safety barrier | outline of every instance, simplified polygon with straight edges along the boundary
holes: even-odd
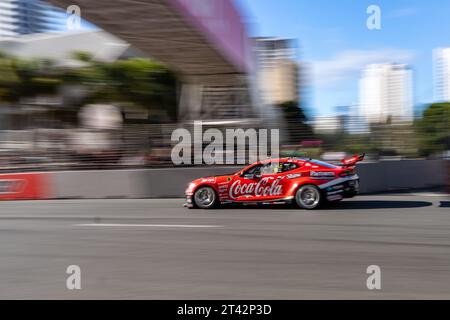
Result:
[[[45,199],[52,198],[53,194],[51,178],[51,173],[13,173],[9,174],[0,174],[0,200],[26,200]]]
[[[0,199],[34,199],[103,198],[176,198],[183,197],[187,183],[194,179],[205,176],[230,174],[237,171],[243,167],[197,167],[193,168],[181,168],[122,170],[67,171],[35,173],[9,174],[0,174]],[[439,160],[407,160],[403,161],[387,161],[359,164],[357,170],[361,180],[361,193],[374,193],[401,190],[421,189],[443,187],[450,183],[450,168],[449,161]]]

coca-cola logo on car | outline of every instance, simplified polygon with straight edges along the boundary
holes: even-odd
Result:
[[[264,178],[259,181],[260,182],[243,183],[239,180],[235,181],[231,186],[229,190],[229,195],[231,199],[235,199],[240,196],[248,195],[261,196],[274,196],[282,194],[282,185],[279,184],[280,180],[272,178]]]

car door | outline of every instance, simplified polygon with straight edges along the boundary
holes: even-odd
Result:
[[[261,168],[261,179],[259,184],[256,188],[255,193],[255,198],[259,201],[271,201],[279,199],[283,197],[283,193],[285,188],[283,187],[285,175],[284,176],[281,170],[281,163],[277,162],[272,162]]]
[[[256,188],[261,179],[260,171],[262,166],[260,163],[256,165],[251,167],[239,175],[236,175],[232,181],[230,186],[228,195],[230,200],[240,202],[250,201],[254,201],[255,191]]]
[[[284,199],[288,197],[292,184],[292,180],[296,175],[292,173],[292,172],[300,167],[298,164],[291,162],[275,162],[271,164],[270,169],[266,171],[262,170],[261,182],[260,187],[256,188],[255,197],[259,198],[265,201],[272,201]]]

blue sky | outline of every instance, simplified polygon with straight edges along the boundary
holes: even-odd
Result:
[[[64,11],[60,9],[60,10],[49,17],[48,19],[55,31],[61,32],[65,32],[70,31],[67,27],[67,20],[70,16],[72,14],[68,14]],[[83,29],[97,29],[97,27],[93,24],[81,18],[80,23],[80,28]]]
[[[416,108],[433,100],[432,62],[432,50],[437,47],[450,46],[450,0],[338,0],[235,0],[242,9],[251,34],[257,36],[275,36],[298,39],[300,60],[307,65],[310,90],[307,93],[306,106],[310,114],[319,115],[333,114],[336,106],[358,103],[358,82],[360,71],[366,64],[388,62],[407,63],[414,70],[414,97]],[[381,30],[370,30],[365,26],[368,16],[366,12],[368,5],[378,5],[381,9]]]

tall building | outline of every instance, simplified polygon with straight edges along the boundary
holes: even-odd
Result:
[[[449,102],[450,100],[450,48],[438,48],[433,51],[433,71],[434,93],[434,100],[444,102],[442,101]]]
[[[39,33],[54,31],[59,28],[58,24],[62,24],[61,16],[57,17],[60,11],[38,0],[0,0],[0,38],[5,38],[14,37],[26,34]]]
[[[394,121],[411,121],[413,118],[413,99],[412,76],[412,70],[405,65],[387,63],[389,64],[373,64],[368,66],[362,73],[359,86],[360,104],[360,115],[369,123],[381,123],[389,120]]]
[[[290,101],[299,101],[299,66],[297,60],[295,40],[275,38],[264,38],[260,37],[254,39],[255,43],[255,47],[258,69],[258,75],[257,75],[259,87],[261,91],[261,99],[263,104],[271,105],[275,105]]]
[[[314,132],[321,134],[337,134],[345,132],[347,130],[346,126],[348,121],[348,116],[341,114],[342,115],[324,116],[315,116],[313,123]]]

